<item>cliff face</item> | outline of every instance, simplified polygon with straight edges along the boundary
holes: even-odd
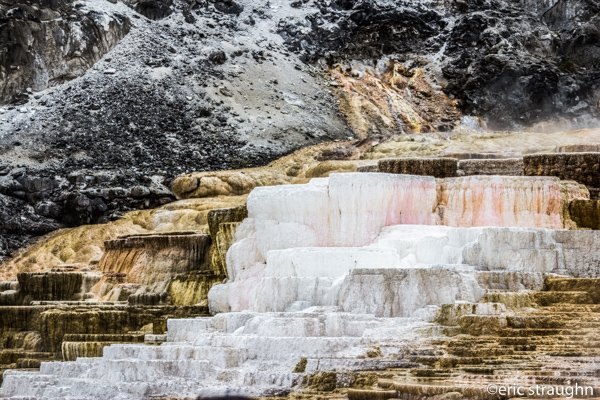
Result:
[[[3,45],[0,51],[0,104],[12,101],[23,102],[27,98],[22,94],[42,90],[69,80],[81,75],[99,59],[117,44],[120,39],[128,33],[131,23],[126,16],[108,11],[90,9],[82,3],[76,4],[71,1],[51,1],[10,0],[0,3],[0,41]]]

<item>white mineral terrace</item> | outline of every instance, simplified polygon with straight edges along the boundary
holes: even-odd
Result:
[[[475,177],[446,179],[374,173],[348,173],[311,181],[307,184],[256,188],[248,198],[249,216],[236,231],[236,240],[228,252],[228,282],[213,287],[208,296],[213,318],[169,320],[167,342],[159,346],[115,345],[105,348],[103,358],[81,358],[74,362],[43,362],[39,373],[10,371],[5,374],[1,397],[59,399],[133,399],[159,395],[188,396],[236,394],[253,395],[287,392],[300,382],[304,374],[293,370],[302,358],[307,360],[304,373],[384,368],[402,364],[401,352],[421,339],[441,334],[436,324],[430,322],[441,304],[478,301],[487,290],[513,291],[542,289],[544,273],[583,277],[594,276],[600,262],[600,236],[598,231],[567,231],[563,211],[567,200],[587,195],[577,184],[565,184],[554,178],[498,177]],[[494,314],[500,308],[481,305],[476,312]],[[366,358],[365,354],[377,347],[380,357]]]

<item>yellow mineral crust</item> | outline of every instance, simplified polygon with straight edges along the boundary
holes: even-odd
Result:
[[[373,164],[369,161],[359,160],[361,154],[364,148],[368,146],[350,142],[335,142],[306,147],[279,159],[264,167],[250,168],[226,171],[198,172],[183,175],[176,178],[171,185],[173,191],[178,198],[207,198],[213,196],[239,195],[246,194],[256,187],[296,183],[306,183],[310,178],[327,176],[333,172],[355,172],[359,166]],[[341,153],[345,159],[326,159],[330,157],[340,157]]]
[[[7,280],[16,279],[16,272],[39,272],[48,271],[52,268],[66,264],[80,264],[87,267],[91,264],[98,262],[104,253],[104,242],[122,236],[140,234],[191,231],[208,232],[207,214],[211,209],[234,207],[244,204],[247,196],[228,196],[176,201],[156,209],[128,212],[122,219],[104,224],[82,226],[75,228],[59,230],[43,237],[36,243],[26,248],[15,257],[3,264],[0,270],[0,280]]]
[[[454,126],[461,116],[456,101],[449,98],[439,88],[435,88],[427,79],[426,75],[421,68],[408,69],[401,63],[391,62],[386,71],[381,75],[367,68],[363,73],[349,72],[340,67],[333,69],[330,73],[339,88],[340,108],[355,133],[362,139],[377,133],[387,137],[399,133],[415,133],[436,131]]]
[[[583,129],[576,130],[546,133],[540,132],[488,132],[458,131],[451,133],[434,133],[419,135],[398,135],[386,141],[374,145],[362,154],[363,159],[377,159],[395,157],[453,156],[457,154],[492,153],[498,156],[515,157],[538,152],[553,152],[559,150],[567,145],[572,146],[587,145],[600,143],[600,129]]]

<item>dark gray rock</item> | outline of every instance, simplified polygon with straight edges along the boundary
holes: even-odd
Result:
[[[123,15],[112,13],[99,13],[80,7],[75,7],[71,1],[45,0],[41,1],[25,0],[8,0],[0,3],[0,78],[0,104],[12,101],[24,101],[27,97],[27,87],[38,91],[74,78],[81,75],[113,47],[130,30],[130,20]]]
[[[173,0],[124,0],[124,3],[131,7],[139,13],[152,20],[159,20],[164,18],[170,15],[173,11]]]
[[[103,222],[119,218],[125,211],[156,207],[174,200],[174,196],[163,183],[163,178],[157,176],[153,177],[128,175],[118,171],[79,170],[61,177],[62,170],[47,170],[41,171],[25,167],[17,167],[6,172],[6,168],[0,168],[4,173],[0,178],[0,235],[3,239],[0,245],[0,259],[9,255],[15,250],[39,236],[59,228]]]
[[[209,60],[215,64],[223,64],[226,62],[227,58],[225,52],[219,50],[219,51],[212,52],[209,56]]]
[[[442,2],[398,1],[334,1],[316,0],[317,10],[303,21],[292,19],[280,21],[279,30],[291,50],[302,53],[307,61],[326,60],[329,64],[348,63],[358,60],[374,65],[387,57],[419,65],[428,69],[447,93],[460,100],[464,113],[483,116],[491,129],[518,128],[560,116],[584,127],[600,116],[600,6],[596,0],[519,1],[491,0]]]
[[[36,237],[53,231],[61,227],[60,223],[53,219],[44,217],[36,212],[34,208],[25,201],[0,194],[0,260],[5,257],[11,254]]]
[[[236,2],[232,0],[215,0],[214,3],[214,8],[223,13],[239,15],[244,9],[244,7]]]

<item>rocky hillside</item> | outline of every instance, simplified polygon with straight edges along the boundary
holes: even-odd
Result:
[[[484,117],[490,128],[502,129],[519,127],[558,117],[584,125],[586,117],[598,116],[600,49],[597,40],[600,30],[600,5],[592,0],[527,0],[515,1],[493,0],[465,1],[316,1],[317,11],[303,21],[287,20],[278,30],[291,48],[302,53],[305,60],[325,59],[329,63],[341,63],[360,72],[355,64],[387,68],[387,60],[401,60],[409,71],[419,67],[450,96],[459,100],[462,112]]]
[[[300,146],[336,139],[384,138],[400,133],[452,130],[462,123],[477,128],[518,129],[550,121],[571,126],[593,126],[600,112],[600,6],[593,0],[503,0],[453,1],[241,0],[126,0],[47,1],[1,0],[0,7],[0,121],[0,257],[9,254],[33,238],[57,228],[114,219],[127,210],[154,207],[175,199],[168,188],[172,178],[183,173],[263,164]],[[328,155],[341,159],[352,151]]]

